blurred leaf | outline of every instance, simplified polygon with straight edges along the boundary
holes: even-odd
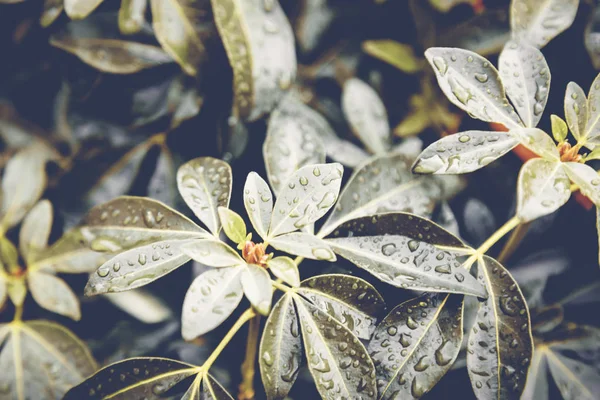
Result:
[[[241,268],[242,270],[240,278],[244,293],[257,312],[263,315],[268,315],[271,307],[272,295],[271,279],[267,271],[260,266],[252,264],[248,264]]]
[[[145,14],[148,3],[148,0],[122,0],[118,15],[119,29],[123,34],[133,34],[139,32],[143,27],[145,23]]]
[[[104,0],[64,0],[64,6],[66,13],[70,18],[75,19],[83,19],[96,9]]]
[[[536,348],[533,354],[533,358],[531,364],[527,377],[526,384],[522,394],[522,399],[528,399],[545,400],[549,399],[548,367],[546,357],[544,351]]]
[[[172,318],[173,314],[171,310],[160,298],[153,295],[149,291],[142,289],[136,289],[124,292],[106,294],[105,296],[111,303],[138,320],[146,324],[154,324],[162,322]]]
[[[296,264],[291,258],[283,256],[273,258],[267,262],[267,266],[272,273],[278,278],[292,287],[296,287],[300,285],[300,280],[298,268]]]
[[[227,208],[223,207],[219,207],[218,212],[223,229],[228,238],[237,244],[244,242],[246,239],[246,226],[241,216],[235,212]]]
[[[368,40],[362,43],[362,48],[364,52],[393,66],[406,73],[411,74],[418,72],[423,68],[423,61],[415,56],[413,49],[411,46],[391,40]]]
[[[4,274],[0,274],[0,308],[1,310],[4,306],[8,297],[8,286],[5,276],[4,278]]]
[[[328,261],[332,262],[336,260],[336,256],[326,242],[314,235],[302,232],[293,232],[281,235],[280,235],[269,240],[269,245],[280,251],[306,258],[320,260]]]
[[[191,241],[182,247],[182,251],[190,258],[205,265],[213,267],[231,267],[245,264],[245,262],[236,251],[226,244],[218,240],[210,239],[202,240]]]
[[[574,82],[570,82],[567,86],[564,103],[564,110],[567,123],[574,137],[578,140],[585,137],[585,130],[588,119],[589,118],[586,95],[582,88]]]
[[[40,19],[40,25],[45,28],[49,26],[62,14],[64,7],[64,0],[44,0],[43,10]]]
[[[548,349],[543,349],[551,373],[562,396],[566,400],[593,400],[600,389],[600,374],[597,369]]]
[[[173,159],[173,155],[166,145],[160,146],[160,153],[156,162],[156,166],[148,184],[147,193],[148,197],[159,201],[169,206],[174,206],[178,197],[175,162]]]
[[[254,229],[264,240],[267,236],[267,233],[270,225],[273,206],[273,197],[268,185],[256,172],[250,172],[247,177],[244,187],[244,204],[248,216]]]
[[[433,6],[438,10],[445,13],[450,11],[451,9],[460,4],[471,4],[475,1],[471,0],[429,0],[429,3]]]
[[[295,24],[296,39],[302,52],[309,53],[315,50],[319,45],[325,34],[332,24],[336,17],[336,12],[328,0],[307,0],[302,3],[300,11]]]
[[[600,19],[600,8],[597,6],[595,6],[588,21],[585,28],[584,37],[584,43],[591,60],[593,66],[596,70],[600,69],[600,32],[598,32],[598,23]]]
[[[81,318],[79,302],[77,297],[66,283],[62,279],[50,274],[42,272],[32,272],[27,274],[27,278],[28,286],[34,299],[41,307],[53,312],[66,316],[77,321]]]
[[[540,48],[544,47],[549,41],[562,32],[570,27],[574,20],[577,10],[579,4],[579,0],[552,0],[541,2],[534,0],[512,0],[511,7],[511,25],[513,38],[528,42],[534,46]]]
[[[26,216],[22,224],[19,234],[19,246],[21,255],[27,263],[32,262],[40,251],[44,250],[47,246],[52,226],[53,217],[52,204],[47,200],[42,200],[36,204]]]

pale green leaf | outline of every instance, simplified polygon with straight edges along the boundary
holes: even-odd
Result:
[[[468,113],[473,117],[483,121],[500,123],[510,129],[522,126],[520,119],[508,101],[498,72],[488,60],[470,51],[454,48],[430,48],[425,52],[425,56],[434,69],[440,87],[451,102]]]
[[[167,304],[160,298],[152,294],[151,292],[141,288],[136,289],[124,292],[105,294],[104,297],[117,307],[138,320],[146,324],[154,324],[166,321],[173,317],[173,313]]]
[[[592,400],[597,399],[597,394],[600,387],[600,374],[597,368],[585,364],[581,362],[562,355],[549,349],[543,351],[546,356],[550,371],[562,396],[566,400]]]
[[[314,235],[302,232],[292,232],[270,239],[269,244],[276,249],[287,253],[306,258],[333,262],[336,260],[336,256],[326,242]]]
[[[586,125],[584,137],[590,140],[597,139],[600,135],[600,73],[594,80],[589,90],[587,102],[588,118]],[[595,146],[587,146],[591,148]]]
[[[66,316],[77,321],[81,318],[79,302],[77,297],[66,283],[61,279],[51,274],[42,272],[27,273],[27,280],[29,289],[36,303],[47,310]]]
[[[220,325],[235,310],[242,298],[243,294],[240,278],[243,266],[230,268],[211,269],[203,273],[193,281],[185,296],[182,312],[182,335],[185,340],[191,340],[208,332]]]
[[[241,283],[244,293],[256,311],[263,315],[268,315],[271,307],[272,295],[271,279],[266,269],[254,264],[248,264],[242,268],[242,272],[240,277]]]
[[[245,262],[237,252],[228,245],[218,240],[210,239],[206,240],[191,241],[182,246],[181,251],[186,254],[189,258],[193,259],[201,264],[213,267],[231,267],[245,264]]]
[[[8,296],[13,304],[18,307],[23,305],[25,299],[27,294],[27,288],[24,280],[20,279],[12,279],[7,282],[7,292]]]
[[[343,167],[335,162],[328,164],[319,164],[306,166],[296,171],[284,185],[276,201],[269,230],[269,238],[298,230],[314,222],[323,216],[334,204],[338,198],[343,172]]]
[[[244,204],[248,216],[254,229],[263,239],[267,237],[267,233],[270,225],[273,208],[273,197],[268,185],[256,172],[250,172],[247,177],[244,187]]]
[[[510,134],[520,141],[520,143],[541,157],[552,160],[558,161],[560,157],[556,145],[550,136],[545,132],[537,128],[523,128],[519,129],[510,130]]]
[[[240,243],[245,241],[246,237],[246,226],[241,216],[235,212],[227,208],[223,207],[219,207],[218,212],[223,229],[225,233],[229,239],[236,243]]]
[[[538,48],[542,48],[551,40],[556,36],[571,26],[575,18],[580,0],[512,0],[511,7],[511,14],[510,18],[513,37],[519,40],[525,41]]]
[[[62,14],[64,7],[64,0],[44,0],[43,10],[40,17],[40,25],[45,28],[49,26]]]
[[[413,49],[411,46],[391,40],[367,40],[362,43],[362,48],[364,52],[393,66],[406,73],[411,74],[418,72],[423,68],[423,61],[415,56]]]
[[[584,138],[586,126],[589,118],[589,113],[587,99],[585,94],[582,88],[574,82],[570,82],[567,86],[565,94],[564,105],[564,110],[567,123],[570,130],[574,137],[579,140]]]
[[[370,152],[377,154],[384,153],[389,150],[390,144],[390,129],[386,110],[384,105],[376,91],[367,84],[358,78],[350,78],[344,84],[342,92],[342,109],[347,120],[353,132],[361,141]]]
[[[527,222],[552,213],[554,212],[567,202],[571,194],[569,178],[561,162],[557,161],[551,161],[537,158],[526,161],[519,174],[517,188],[517,215],[522,222]]]
[[[565,140],[568,134],[568,128],[566,122],[561,118],[553,114],[551,116],[552,132],[555,142],[561,143]]]
[[[83,19],[93,12],[104,0],[64,0],[64,7],[67,15],[72,19]]]
[[[0,273],[0,309],[3,308],[8,296],[8,286],[5,278],[3,273]],[[299,284],[299,278],[298,280],[298,286]]]
[[[296,264],[291,258],[283,256],[273,258],[267,262],[267,266],[272,273],[278,278],[292,287],[296,287],[300,285],[300,278],[298,268]]]
[[[122,34],[133,34],[141,31],[145,23],[145,14],[148,4],[148,0],[122,0],[118,16],[119,29]]]
[[[217,210],[219,206],[228,208],[231,194],[232,178],[231,167],[224,161],[209,157],[203,157],[194,159],[181,166],[178,170],[177,175],[177,184],[182,197],[195,214],[209,229],[213,234],[217,235],[221,228]]]
[[[499,57],[499,71],[508,96],[526,127],[534,128],[538,124],[546,105],[549,93],[551,77],[550,70],[542,53],[536,48],[526,43],[511,41],[504,48]]]
[[[508,132],[482,131],[466,131],[447,136],[435,142],[424,150],[419,156],[412,169],[417,174],[458,174],[476,171],[494,161],[514,148],[519,143]]]
[[[591,167],[584,164],[572,162],[564,163],[567,173],[572,182],[579,186],[580,191],[592,201],[596,205],[600,205],[600,177],[597,172]]]
[[[544,351],[539,349],[535,349],[528,374],[525,387],[521,398],[525,399],[548,400],[549,391],[548,370],[547,362]]]
[[[42,200],[27,214],[24,220],[19,233],[19,246],[21,255],[27,263],[32,262],[38,253],[46,248],[51,230],[53,217],[52,206],[48,200]]]

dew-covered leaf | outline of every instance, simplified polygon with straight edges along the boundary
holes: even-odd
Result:
[[[278,278],[292,287],[296,287],[300,285],[300,280],[298,268],[297,264],[289,257],[282,256],[273,258],[271,260],[267,261],[267,265],[270,271]]]
[[[166,303],[160,298],[152,294],[151,292],[144,289],[140,288],[124,292],[105,294],[104,298],[108,300],[114,305],[123,311],[140,321],[146,324],[156,324],[173,318],[173,313]]]
[[[519,398],[525,386],[528,371],[533,354],[533,341],[528,308],[525,299],[516,282],[504,267],[492,258],[484,256],[478,264],[478,276],[480,281],[486,285],[489,298],[480,301],[478,313],[468,340],[467,351],[467,366],[472,386],[478,399],[508,399]],[[490,349],[497,349],[492,353]]]
[[[370,284],[361,278],[338,274],[330,274],[313,277],[303,281],[300,288],[296,288],[295,292],[301,295],[342,324],[359,338],[369,340],[376,326],[377,319],[385,309],[385,303],[379,292]]]
[[[327,243],[318,237],[309,233],[299,232],[292,232],[270,239],[269,244],[276,249],[287,253],[306,258],[333,262],[336,260],[336,256]]]
[[[575,18],[580,0],[549,0],[541,2],[537,0],[513,0],[511,4],[511,14],[510,18],[513,37],[516,39],[527,42],[538,48],[542,48],[551,40],[556,36],[571,26]]]
[[[510,129],[522,126],[520,119],[508,101],[498,72],[488,60],[470,51],[456,48],[430,48],[424,53],[427,59],[433,67],[440,87],[451,102],[474,117],[483,121],[500,123]]]
[[[353,132],[372,153],[378,154],[385,153],[390,148],[390,129],[386,110],[382,101],[377,93],[373,88],[358,78],[350,78],[344,84],[342,92],[342,109],[347,120]]]
[[[365,399],[375,399],[377,394],[375,375],[375,368],[364,346],[348,329],[319,308],[294,294],[294,301],[299,317],[309,370],[312,375],[318,390],[323,399],[331,400],[340,398]]]
[[[519,143],[508,132],[482,131],[466,131],[446,136],[427,147],[419,156],[412,169],[415,173],[424,174],[458,174],[472,172],[489,164],[513,149]]]
[[[303,347],[300,335],[300,330],[297,314],[293,303],[291,294],[285,294],[274,306],[266,322],[259,349],[259,362],[262,381],[267,395],[267,399],[272,400],[285,398],[296,380],[302,359]]]
[[[141,31],[145,23],[145,14],[148,4],[148,0],[122,0],[119,10],[118,19],[119,30],[123,34],[133,34]]]
[[[297,65],[293,32],[289,23],[277,0],[264,2],[235,0],[211,0],[216,24],[233,70],[234,105],[239,116],[252,121],[273,110],[279,100],[295,79]]]
[[[52,225],[53,216],[51,203],[47,200],[43,200],[36,204],[26,216],[21,227],[19,234],[19,246],[21,255],[27,263],[33,260],[36,255],[42,250],[46,248]]]
[[[444,375],[449,370],[459,353],[463,337],[462,322],[464,301],[461,296],[430,294],[425,295],[409,300],[395,307],[382,321],[377,327],[368,348],[371,357],[376,365],[380,399],[418,399],[431,389]]]
[[[283,186],[275,204],[269,230],[269,237],[271,238],[300,229],[314,222],[323,216],[334,204],[338,197],[344,168],[338,163],[306,165],[295,172]]]
[[[283,186],[295,171],[304,166],[314,164],[320,164],[325,162],[325,149],[320,132],[330,128],[324,119],[297,99],[293,92],[285,96],[271,115],[268,124],[267,135],[263,147],[263,154],[268,178],[272,188],[276,194],[280,193]]]
[[[39,306],[55,313],[66,316],[77,321],[81,318],[80,308],[78,299],[69,286],[61,279],[51,274],[43,272],[32,272],[27,274],[27,280],[29,289],[34,299]]]
[[[96,370],[96,364],[85,344],[66,328],[53,322],[39,320],[0,325],[0,367],[3,371],[0,375],[0,388],[2,388],[2,397],[8,399],[61,399],[68,390],[75,385],[79,384]],[[89,398],[89,388],[84,395],[76,399]]]
[[[391,40],[368,40],[362,43],[362,48],[364,52],[393,66],[406,73],[411,74],[415,73],[421,70],[423,66],[423,61],[415,56],[413,48],[408,45]]]
[[[551,118],[552,134],[555,141],[559,143],[563,142],[566,138],[568,134],[568,127],[565,121],[561,118],[553,114],[552,113]]]
[[[270,225],[273,208],[273,197],[268,185],[256,172],[250,172],[247,177],[244,189],[244,204],[248,216],[254,229],[263,239],[267,237],[267,233]]]
[[[190,256],[183,252],[183,247],[188,244],[193,244],[200,241],[187,239],[179,240],[173,239],[159,241],[122,252],[103,264],[91,275],[85,288],[85,295],[90,296],[103,293],[118,292],[129,290],[144,286],[169,273],[190,260]]]
[[[588,119],[586,122],[584,137],[589,140],[597,139],[600,134],[600,75],[597,75],[589,90],[587,101]],[[587,146],[591,148],[596,148],[592,146]]]
[[[580,191],[592,201],[596,205],[600,205],[600,176],[593,168],[588,165],[573,162],[569,162],[563,164],[568,175],[572,182],[579,186]]]
[[[177,179],[178,187],[182,197],[195,214],[209,229],[215,236],[220,231],[221,227],[218,214],[218,207],[228,208],[231,194],[232,178],[231,167],[224,161],[209,157],[203,157],[194,159],[181,166],[177,173]]]
[[[549,369],[564,400],[593,400],[597,398],[598,390],[600,390],[600,374],[596,368],[548,349],[544,349]]]
[[[459,239],[432,222],[411,214],[397,213],[391,213],[360,218],[343,223],[333,234],[332,238],[326,240],[335,252],[384,282],[398,287],[437,292],[459,293],[485,297],[486,293],[485,288],[465,270],[460,267],[459,257],[469,252],[469,248],[464,245]]]
[[[187,255],[190,258],[204,265],[215,267],[231,267],[245,264],[245,262],[235,250],[228,245],[218,240],[212,239],[207,240],[191,241],[182,247],[181,251]]]
[[[552,161],[539,158],[535,158],[526,162],[523,166],[519,174],[517,189],[517,215],[522,222],[527,222],[552,213],[558,209],[567,202],[571,194],[569,178],[561,162],[557,161]]]
[[[164,394],[184,379],[197,373],[197,369],[192,365],[169,359],[142,357],[133,358],[111,364],[103,368],[69,391],[63,400],[73,400],[88,399],[92,400],[111,399],[122,399],[145,398],[149,400],[157,400],[165,398]]]
[[[547,159],[555,160],[559,161],[559,153],[557,148],[550,135],[537,128],[522,128],[518,129],[510,130],[510,134],[520,141],[520,143],[538,155]]]
[[[79,19],[83,19],[95,10],[104,0],[64,0],[64,8],[66,13],[70,18],[75,20]]]
[[[191,340],[208,332],[220,325],[235,310],[242,298],[243,294],[240,278],[243,266],[230,268],[211,269],[203,273],[193,281],[185,296],[182,313],[182,335],[185,340]]]
[[[181,66],[186,73],[190,75],[196,75],[198,71],[199,66],[206,56],[205,52],[205,48],[199,33],[198,29],[203,13],[201,9],[202,2],[198,0],[150,0],[152,15],[154,32],[158,41],[166,52],[172,56]]]
[[[248,264],[242,268],[242,272],[240,277],[241,283],[244,293],[256,311],[263,315],[268,315],[271,307],[272,295],[271,279],[266,269],[254,264]]]
[[[586,127],[589,117],[589,113],[587,99],[585,93],[581,87],[574,82],[570,82],[567,86],[565,94],[564,105],[564,110],[567,123],[574,137],[578,140],[584,137]]]
[[[499,71],[508,96],[526,127],[534,128],[538,124],[546,105],[549,93],[551,77],[550,70],[542,53],[536,48],[526,43],[520,43],[512,41],[505,46],[499,57]]]
[[[246,226],[241,216],[235,212],[227,208],[223,207],[219,207],[218,210],[219,217],[225,233],[229,239],[236,243],[242,243],[246,238]]]

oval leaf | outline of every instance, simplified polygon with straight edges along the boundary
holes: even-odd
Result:
[[[231,267],[245,264],[245,262],[236,251],[226,244],[220,241],[214,240],[202,240],[198,241],[193,241],[188,243],[180,249],[190,258],[204,265],[212,267]]]
[[[70,18],[75,19],[83,19],[86,17],[100,5],[104,0],[64,0],[64,6],[66,13]]]
[[[302,232],[293,232],[278,236],[270,240],[269,244],[276,249],[294,255],[311,259],[328,261],[332,262],[336,260],[336,256],[327,243],[314,235]]]
[[[511,28],[514,38],[528,42],[535,47],[542,48],[551,40],[556,36],[571,26],[575,18],[580,0],[549,0],[541,2],[537,0],[513,0],[511,6]]]
[[[219,217],[225,233],[229,239],[236,243],[240,243],[245,241],[246,237],[246,226],[241,216],[233,211],[227,208],[223,207],[219,207],[218,210]]]
[[[38,253],[46,248],[52,225],[53,216],[51,203],[47,200],[42,200],[28,213],[24,220],[19,233],[19,246],[21,254],[25,259],[27,263],[31,262]]]
[[[289,257],[282,256],[273,258],[271,260],[267,261],[267,265],[270,271],[278,278],[292,287],[296,287],[300,285],[300,280],[298,268],[297,264]]]
[[[589,117],[589,111],[587,105],[587,99],[585,93],[581,87],[574,82],[570,82],[567,86],[564,103],[564,110],[567,123],[574,137],[578,140],[583,139],[584,137],[586,127]]]
[[[586,124],[585,134],[584,135],[588,140],[597,139],[600,134],[600,73],[595,79],[592,84],[589,90],[588,97],[588,103],[587,107],[588,111],[588,120]]]
[[[69,286],[61,279],[53,275],[42,272],[34,272],[27,275],[28,286],[36,303],[47,310],[66,316],[77,321],[81,318],[80,308],[78,299]]]
[[[250,172],[247,177],[244,189],[244,203],[247,214],[251,222],[253,227],[256,231],[263,239],[267,237],[267,233],[270,225],[273,208],[273,197],[268,185],[256,172]]]
[[[418,72],[422,69],[423,61],[417,58],[412,47],[408,45],[391,40],[368,40],[362,43],[362,48],[366,53],[391,65],[406,73],[411,74]]]
[[[591,167],[584,164],[572,162],[564,163],[566,172],[573,183],[579,186],[580,191],[592,201],[596,205],[600,205],[600,177],[597,172]]]
[[[537,128],[522,128],[510,130],[510,134],[520,141],[520,143],[533,152],[544,158],[558,161],[560,158],[559,152],[556,145],[547,133]]]
[[[243,269],[241,275],[241,282],[244,293],[256,311],[263,315],[268,315],[271,307],[272,295],[271,279],[265,268],[252,264],[247,264]]]

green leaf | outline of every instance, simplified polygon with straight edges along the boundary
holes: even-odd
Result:
[[[377,394],[375,375],[375,368],[363,344],[344,326],[317,307],[294,294],[294,301],[299,317],[309,370],[312,375],[318,390],[322,398],[327,399],[342,398],[363,399],[375,399]]]
[[[126,291],[144,286],[169,273],[190,260],[189,256],[185,253],[183,247],[188,244],[195,244],[198,240],[185,239],[181,240],[174,239],[160,241],[131,249],[120,253],[100,266],[90,277],[84,291],[86,297],[103,293]]]
[[[4,307],[5,304],[8,297],[8,285],[4,276],[3,275],[5,274],[0,274],[0,308]]]
[[[411,173],[410,166],[412,161],[403,154],[397,153],[374,157],[362,164],[355,170],[342,191],[338,200],[329,217],[319,232],[319,236],[323,237],[329,234],[339,225],[349,220],[365,216],[388,212],[410,212],[418,215],[427,216],[433,211],[437,201],[452,197],[456,192],[449,182],[458,179],[453,177],[433,177],[417,176]]]
[[[288,257],[282,256],[273,258],[267,262],[267,266],[272,273],[278,278],[292,287],[296,287],[300,285],[300,279],[299,274],[298,267],[294,261]]]
[[[600,380],[600,374],[596,368],[562,355],[549,349],[542,350],[545,354],[550,371],[562,396],[566,400],[593,400],[597,398],[598,383]]]
[[[520,141],[520,143],[541,157],[551,160],[559,161],[560,156],[556,145],[548,134],[537,128],[522,128],[509,131],[514,137]]]
[[[240,256],[237,252],[228,245],[218,240],[204,240],[188,242],[181,250],[184,253],[190,258],[204,265],[212,267],[228,267],[244,265],[245,261]]]
[[[453,48],[429,48],[424,54],[434,70],[440,87],[450,101],[458,107],[469,113],[473,117],[486,122],[494,122],[502,124],[510,129],[522,126],[522,122],[508,101],[498,72],[488,60],[470,51]]]
[[[181,166],[178,170],[177,175],[177,184],[182,197],[193,212],[209,229],[213,234],[217,235],[221,228],[217,209],[220,207],[228,208],[231,194],[232,178],[232,174],[230,166],[224,161],[209,157],[203,157],[194,159]]]
[[[438,10],[445,13],[449,12],[450,10],[459,4],[469,3],[469,4],[473,3],[473,0],[429,0],[429,3],[433,6]]]
[[[445,374],[451,367],[459,353],[463,337],[462,322],[464,301],[461,296],[426,294],[407,301],[394,308],[377,327],[368,348],[370,354],[376,366],[380,398],[418,399],[430,390]]]
[[[202,19],[203,13],[201,8],[202,2],[198,0],[150,0],[154,31],[157,39],[165,51],[179,63],[184,71],[190,75],[197,75],[199,67],[206,57],[206,52],[198,27]]]
[[[182,312],[182,335],[185,340],[191,340],[212,330],[225,321],[238,305],[242,298],[243,294],[240,277],[244,267],[211,269],[198,276],[192,283],[185,296]]]
[[[118,16],[119,31],[123,34],[133,34],[141,31],[145,24],[145,14],[149,0],[122,0]]]
[[[588,140],[597,140],[600,135],[600,109],[599,111],[600,103],[600,73],[594,80],[589,90],[587,102],[588,118],[586,125],[584,137]],[[591,146],[587,143],[586,146],[592,149],[598,144],[596,142]]]
[[[523,166],[519,174],[517,188],[517,215],[522,222],[529,222],[542,216],[550,214],[554,212],[567,202],[571,194],[569,178],[561,162],[557,161],[551,161],[539,158],[535,158],[527,161]]]
[[[600,177],[597,172],[591,167],[584,164],[572,162],[564,163],[566,172],[573,183],[579,186],[580,191],[592,201],[596,205],[600,205]]]
[[[261,2],[253,3],[241,0],[226,1],[222,0],[211,0],[215,21],[233,70],[234,108],[240,117],[253,121],[272,110],[295,79],[297,65],[293,31],[278,1],[268,2],[264,6]]]
[[[78,299],[69,286],[61,279],[51,274],[40,272],[31,272],[27,274],[28,286],[34,299],[39,306],[48,310],[67,317],[77,321],[81,318],[80,308]]]
[[[476,318],[467,343],[467,366],[473,389],[478,399],[510,399],[519,398],[525,386],[528,370],[533,354],[533,340],[527,303],[516,282],[505,268],[495,260],[485,255],[478,263],[478,279],[486,285],[489,296],[486,300],[480,301]],[[490,349],[497,349],[492,353]]]
[[[413,49],[411,46],[391,40],[367,40],[362,43],[362,48],[364,52],[391,65],[408,74],[413,74],[423,69],[423,61],[415,56]]]
[[[281,101],[269,118],[267,134],[263,147],[263,154],[268,178],[273,190],[277,194],[281,192],[283,186],[296,170],[307,165],[325,163],[325,148],[320,136],[320,131],[330,128],[325,121],[321,121],[314,116],[315,112],[311,110],[297,99],[295,94],[290,93]]]
[[[271,307],[272,295],[271,279],[265,268],[252,264],[248,264],[242,269],[241,278],[241,282],[244,293],[256,311],[263,315],[268,315]]]
[[[386,110],[384,105],[377,92],[367,84],[358,78],[350,78],[344,84],[342,92],[342,109],[347,120],[353,132],[361,141],[370,152],[377,154],[388,152],[390,145],[390,129]]]
[[[386,308],[384,300],[377,290],[365,280],[347,275],[335,274],[328,274],[313,277],[303,281],[300,288],[296,288],[295,292],[301,295],[330,316],[342,324],[359,338],[367,340],[371,338],[376,326],[377,319]]]
[[[40,17],[40,25],[44,28],[48,27],[53,24],[56,19],[60,16],[63,11],[64,7],[64,0],[44,0],[43,10]]]
[[[244,204],[249,218],[253,227],[260,236],[265,240],[270,225],[273,208],[273,197],[268,185],[256,172],[250,172],[247,177],[244,187]]]
[[[586,126],[589,118],[589,113],[587,99],[585,93],[581,87],[574,82],[570,82],[567,86],[564,103],[564,110],[567,123],[573,135],[578,141],[584,138]]]
[[[246,241],[246,226],[241,216],[235,212],[227,208],[223,207],[219,207],[218,212],[223,229],[225,233],[229,239],[236,243],[240,243]]]
[[[412,169],[417,174],[458,174],[476,171],[494,161],[514,148],[518,143],[508,132],[482,131],[466,131],[447,136],[435,142],[424,150],[419,156]]]
[[[192,365],[174,360],[159,358],[139,357],[141,358],[133,358],[111,364],[103,368],[69,391],[63,400],[78,400],[83,399],[98,400],[115,398],[129,399],[145,397],[149,400],[158,400],[178,383],[198,372],[197,368]]]
[[[551,76],[549,68],[543,54],[536,48],[526,43],[511,41],[504,48],[499,57],[499,72],[506,90],[508,97],[512,102],[525,126],[532,128],[536,127],[541,117],[546,105],[549,93]]]
[[[302,355],[303,347],[301,339],[298,318],[292,299],[293,295],[287,293],[274,306],[265,324],[259,350],[259,357],[260,373],[267,397],[269,400],[286,398],[298,375],[300,365],[302,361]]]
[[[292,232],[270,239],[269,244],[276,249],[287,253],[306,258],[334,262],[336,257],[328,244],[318,237],[304,232]]]
[[[97,366],[86,345],[71,332],[62,326],[52,322],[39,320],[38,321],[16,322],[0,325],[0,345],[3,349],[0,353],[0,365],[2,369],[0,376],[0,387],[5,398],[10,399],[61,399],[67,390],[73,386],[78,384],[95,371]],[[89,389],[83,397],[74,397],[78,399],[89,398]]]
[[[13,243],[9,239],[4,236],[0,236],[0,264],[4,266],[8,271],[19,269],[19,255],[17,249]]]
[[[276,201],[268,234],[269,238],[298,230],[314,222],[323,216],[334,204],[338,197],[344,168],[339,163],[330,163],[305,166],[295,172],[285,184]]]
[[[556,142],[561,143],[565,140],[568,134],[568,128],[566,122],[561,118],[553,114],[551,116],[552,131],[553,137]]]
[[[411,214],[397,213],[391,213],[368,217],[364,217],[346,222],[335,231],[332,239],[326,240],[335,252],[384,282],[398,287],[437,292],[459,293],[483,297],[487,296],[485,288],[465,270],[460,267],[459,257],[471,251],[459,239],[432,222]]]
[[[64,0],[64,7],[67,15],[72,19],[83,19],[93,12],[104,0]]]
[[[513,38],[527,42],[538,48],[542,48],[551,40],[556,36],[571,26],[575,18],[577,11],[579,0],[548,0],[541,2],[537,0],[512,0],[511,7],[511,16],[510,16]]]
[[[40,252],[46,248],[52,225],[53,215],[51,203],[47,200],[42,200],[28,213],[23,222],[19,234],[19,246],[21,255],[29,264]]]

